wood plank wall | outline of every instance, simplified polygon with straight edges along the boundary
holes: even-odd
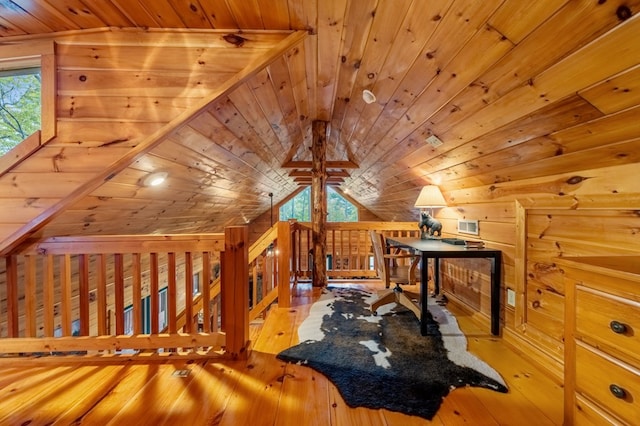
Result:
[[[519,346],[561,378],[564,346],[564,289],[562,281],[563,272],[556,265],[554,259],[559,256],[622,255],[636,254],[640,243],[640,194],[636,185],[638,165],[632,164],[576,172],[461,189],[444,190],[445,196],[450,202],[449,206],[436,213],[444,225],[444,234],[472,239],[481,239],[489,246],[503,251],[503,275],[502,308],[504,324],[503,336]],[[441,269],[445,275],[445,286],[472,309],[478,309],[484,313],[481,317],[485,322],[489,312],[489,283],[488,270],[475,262],[450,261]],[[476,237],[456,232],[458,218],[479,220],[480,235]],[[506,305],[506,288],[516,291],[516,307]]]

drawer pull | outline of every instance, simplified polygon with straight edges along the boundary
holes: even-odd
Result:
[[[610,322],[610,327],[613,332],[619,334],[623,334],[627,331],[627,327],[625,324],[614,320]]]
[[[616,398],[623,399],[626,397],[626,391],[621,387],[617,385],[613,384],[612,383],[609,387],[610,391]]]

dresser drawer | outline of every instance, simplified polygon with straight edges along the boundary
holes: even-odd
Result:
[[[614,425],[617,426],[626,424],[615,418],[610,414],[587,399],[577,395],[576,398],[576,405],[574,421],[570,424],[581,426],[610,426]]]
[[[640,424],[640,379],[640,371],[583,344],[576,344],[576,393],[581,394],[618,418],[629,424],[636,425]],[[611,386],[617,386],[620,390],[616,397]]]
[[[640,367],[640,307],[639,303],[580,286],[576,287],[576,338],[597,345],[605,352],[612,352],[617,356],[624,355],[625,360]]]

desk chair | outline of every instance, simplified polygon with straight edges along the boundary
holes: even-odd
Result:
[[[372,312],[376,315],[378,307],[394,302],[403,305],[412,311],[420,321],[421,315],[421,311],[419,305],[415,303],[409,295],[400,286],[400,284],[414,284],[416,280],[416,269],[420,260],[420,256],[414,254],[397,252],[393,254],[387,254],[385,237],[381,234],[372,230],[370,234],[375,262],[378,275],[385,285],[388,290],[380,295],[371,305]],[[399,259],[411,259],[411,266],[398,266],[396,261]],[[395,288],[389,289],[391,283],[395,283]]]

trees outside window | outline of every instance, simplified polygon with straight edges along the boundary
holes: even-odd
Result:
[[[295,219],[301,222],[311,222],[311,205],[310,200],[311,190],[310,186],[306,188],[280,207],[279,212],[279,220],[284,221],[291,219]]]
[[[327,210],[328,216],[327,220],[330,222],[358,222],[358,208],[355,206],[332,188],[328,186],[327,197]]]
[[[20,70],[0,71],[0,156],[6,153],[41,127],[41,79],[40,68]]]
[[[331,222],[358,222],[358,209],[350,202],[332,188],[328,186],[327,197],[327,208],[328,216],[327,220]],[[296,219],[301,222],[311,222],[311,188],[307,187],[302,191],[286,203],[281,206],[279,212],[279,220],[285,221],[289,219]]]

